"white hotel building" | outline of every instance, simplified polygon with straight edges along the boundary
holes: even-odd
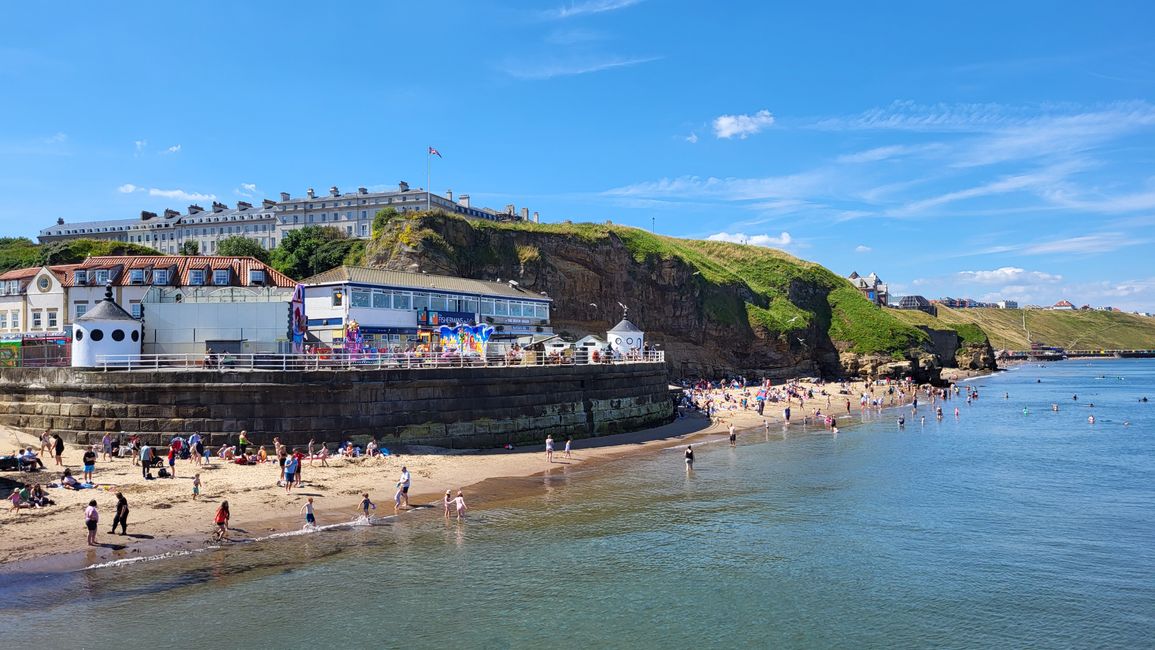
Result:
[[[292,197],[286,192],[280,193],[280,201],[264,200],[259,206],[240,200],[234,208],[214,201],[208,211],[197,204],[188,206],[186,214],[168,208],[159,214],[142,210],[140,218],[70,223],[58,218],[57,224],[41,231],[38,237],[41,243],[83,238],[115,241],[145,245],[167,254],[176,254],[185,241],[196,241],[201,254],[214,255],[220,240],[237,235],[252,239],[268,250],[274,248],[288,231],[310,225],[336,227],[350,237],[364,239],[370,237],[372,220],[380,209],[392,208],[400,212],[439,210],[474,218],[495,220],[530,219],[529,210],[523,207],[519,215],[513,205],[506,206],[505,212],[471,206],[469,195],[460,195],[455,201],[451,190],[444,196],[422,190],[410,190],[406,183],[400,183],[397,191],[371,192],[362,186],[354,192],[341,193],[335,185],[325,194],[319,195],[310,187],[304,197]]]

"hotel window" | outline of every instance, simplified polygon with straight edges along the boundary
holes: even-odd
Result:
[[[361,223],[360,228],[360,234],[363,238],[364,237],[368,236],[368,224]]]
[[[83,285],[87,283],[87,272],[84,270],[77,270],[74,274],[74,280],[75,284],[79,285]]]
[[[130,283],[135,285],[144,284],[144,269],[131,269],[130,272]]]
[[[7,311],[0,311],[0,329],[7,329],[8,317]]]
[[[31,312],[31,329],[40,329],[42,326],[42,314],[41,310],[35,310]]]
[[[228,269],[219,269],[213,271],[213,281],[214,285],[223,286],[229,284],[230,272]]]
[[[153,271],[152,277],[153,279],[153,284],[164,285],[168,283],[168,271],[164,269],[158,269]]]
[[[346,228],[346,234],[348,235],[352,235],[353,233],[353,226],[351,225],[347,225]]]
[[[74,303],[74,319],[78,319],[84,315],[87,311],[88,307],[88,301],[78,301]]]
[[[348,210],[345,214],[346,220],[352,220],[353,218],[353,212]]]
[[[322,222],[326,222],[327,220],[327,213],[323,213],[319,216],[321,216],[321,220]]]
[[[204,284],[204,270],[200,269],[195,269],[189,271],[189,284],[195,286],[200,286]]]
[[[366,210],[362,210],[360,213],[360,218],[362,219],[366,219],[367,217],[367,212]]]
[[[109,270],[97,270],[95,273],[95,280],[98,285],[106,285],[109,281]]]
[[[142,315],[142,306],[139,300],[135,301],[130,301],[130,310],[133,318],[140,319]]]
[[[47,325],[48,329],[53,331],[57,328],[58,324],[58,314],[57,310],[53,309],[47,311]]]
[[[17,310],[11,312],[11,327],[14,329],[19,329],[21,325],[21,321],[20,316],[21,312]]]

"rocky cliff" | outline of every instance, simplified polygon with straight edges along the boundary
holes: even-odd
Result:
[[[552,322],[556,331],[576,338],[589,333],[602,334],[622,317],[621,303],[629,307],[629,318],[647,332],[648,338],[666,350],[673,375],[740,373],[778,377],[806,375],[915,375],[924,380],[936,379],[942,364],[926,334],[870,303],[844,279],[820,266],[771,249],[720,242],[688,240],[657,236],[638,229],[614,225],[505,223],[470,220],[438,213],[380,216],[365,256],[368,265],[401,270],[413,269],[487,280],[516,280],[524,290],[553,298]]]

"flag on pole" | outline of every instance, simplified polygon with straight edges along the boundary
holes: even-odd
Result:
[[[436,155],[440,158],[442,157],[438,150],[430,146],[428,149],[428,155]]]

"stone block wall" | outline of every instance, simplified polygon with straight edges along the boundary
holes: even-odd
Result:
[[[235,439],[242,428],[256,444],[268,443],[277,435],[288,445],[304,445],[310,438],[331,443],[351,438],[359,441],[373,435],[385,445],[418,444],[465,448],[501,446],[507,442],[541,441],[546,435],[584,437],[634,430],[671,421],[674,415],[664,363],[603,366],[564,366],[398,370],[288,372],[175,370],[106,372],[61,368],[0,368],[0,423],[36,433],[50,427],[74,443],[98,442],[105,432],[141,433],[149,443],[165,443],[175,434],[203,433],[213,447]]]

